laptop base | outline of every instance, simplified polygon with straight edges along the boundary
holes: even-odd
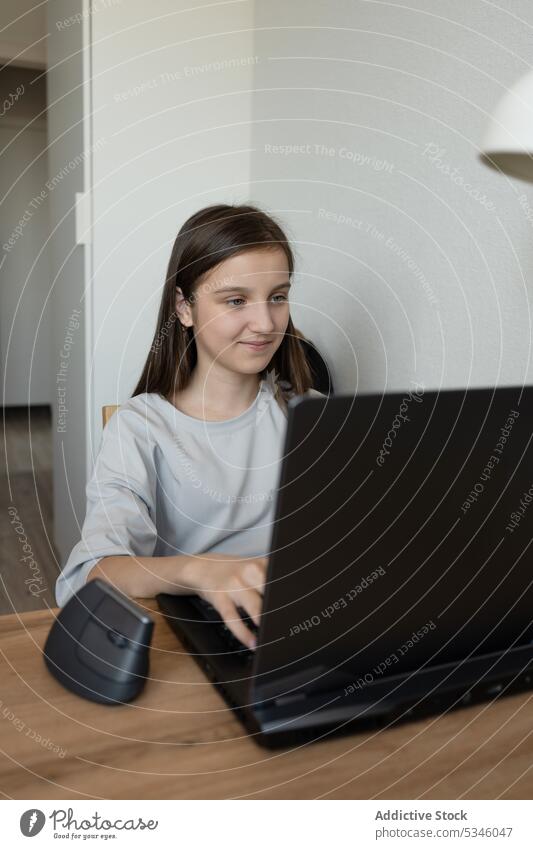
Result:
[[[533,645],[529,643],[498,653],[479,655],[464,660],[386,677],[358,690],[350,685],[341,689],[319,692],[307,692],[301,688],[290,691],[280,698],[254,701],[253,663],[235,651],[227,651],[215,628],[199,618],[197,610],[186,596],[159,594],[156,600],[169,625],[207,677],[214,685],[254,741],[265,748],[292,747],[333,737],[389,727],[508,695],[533,689]]]

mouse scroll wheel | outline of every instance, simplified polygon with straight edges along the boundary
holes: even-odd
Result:
[[[129,641],[124,635],[117,631],[111,629],[107,631],[107,636],[110,641],[117,646],[121,648],[128,645]]]

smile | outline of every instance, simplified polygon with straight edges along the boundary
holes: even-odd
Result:
[[[262,350],[269,346],[272,343],[268,341],[266,342],[258,343],[246,342],[242,342],[238,344],[243,344],[253,350]]]

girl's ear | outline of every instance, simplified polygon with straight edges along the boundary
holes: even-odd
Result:
[[[186,327],[192,327],[193,321],[190,305],[185,298],[180,287],[176,286],[176,291],[175,310],[181,323]]]

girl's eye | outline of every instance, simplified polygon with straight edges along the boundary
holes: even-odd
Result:
[[[245,300],[242,298],[234,298],[227,301],[225,302],[229,305],[233,305],[238,306],[241,304],[236,304],[236,302],[242,302]],[[273,295],[274,298],[279,298],[283,299],[281,301],[277,301],[277,303],[282,303],[286,301],[287,301],[287,297],[283,294]]]

